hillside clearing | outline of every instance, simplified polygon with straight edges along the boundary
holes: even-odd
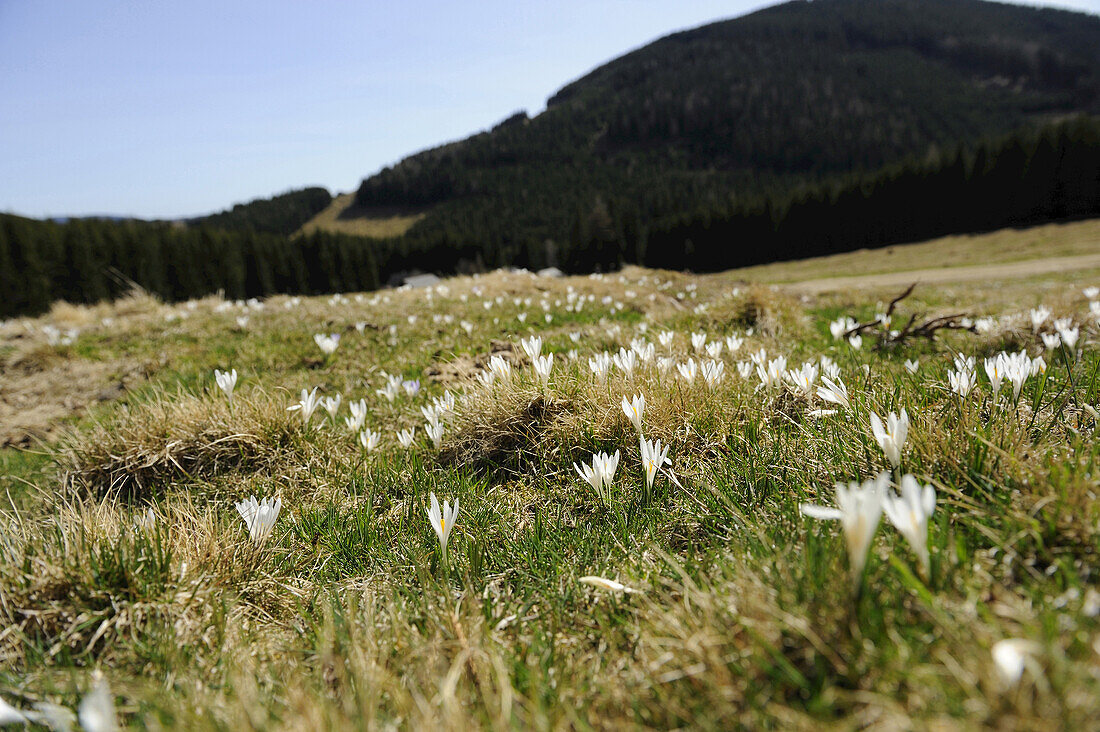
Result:
[[[389,238],[403,235],[418,221],[424,217],[425,213],[404,214],[374,211],[370,212],[360,211],[354,208],[354,192],[336,196],[330,205],[302,226],[299,233],[308,234],[319,231],[372,238]]]

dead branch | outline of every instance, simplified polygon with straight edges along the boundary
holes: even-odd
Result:
[[[946,330],[963,330],[976,333],[976,328],[971,324],[967,324],[967,313],[962,313],[932,318],[918,324],[919,314],[911,314],[904,327],[896,331],[891,331],[886,324],[890,322],[899,303],[911,295],[918,283],[914,282],[901,293],[890,301],[885,313],[872,320],[858,324],[844,333],[844,338],[870,331],[878,326],[882,326],[879,347],[887,345],[897,345],[914,338],[926,338],[934,341],[937,331]]]

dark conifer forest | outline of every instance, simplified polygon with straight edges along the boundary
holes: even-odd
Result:
[[[328,190],[310,187],[179,224],[106,220],[38,221],[5,214],[0,219],[0,316],[39,312],[57,298],[82,303],[118,295],[133,283],[170,300],[220,291],[233,298],[283,293],[311,294],[376,288],[413,269],[445,273],[509,266],[537,268],[552,264],[572,272],[608,270],[630,262],[671,269],[712,270],[1100,213],[1100,17],[970,0],[818,0],[786,3],[740,18],[668,36],[612,61],[556,92],[541,115],[515,114],[490,131],[417,154],[364,180],[355,197],[357,210],[419,210],[426,214],[402,237],[382,240],[296,231],[332,200]]]
[[[295,232],[318,213],[328,206],[333,197],[326,189],[319,187],[310,187],[281,194],[268,199],[258,199],[242,204],[235,205],[232,209],[186,221],[189,226],[216,228],[234,231],[248,231],[289,235]]]

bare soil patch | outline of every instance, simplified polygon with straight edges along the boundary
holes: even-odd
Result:
[[[115,360],[102,362],[71,359],[48,347],[40,347],[14,354],[5,362],[0,362],[0,447],[12,445],[26,446],[38,440],[52,440],[65,422],[82,413],[91,405],[116,399],[147,378],[147,370],[136,361]]]

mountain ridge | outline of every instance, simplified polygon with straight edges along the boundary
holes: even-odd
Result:
[[[485,241],[487,263],[505,263],[541,247],[548,238],[560,246],[583,219],[606,212],[618,227],[640,227],[694,205],[726,206],[731,198],[792,187],[831,176],[878,168],[901,159],[1075,113],[1100,112],[1100,18],[1070,11],[963,0],[821,0],[780,4],[744,16],[673,33],[612,60],[558,89],[538,116],[515,113],[491,129],[414,154],[364,179],[355,196],[357,208],[419,207],[429,211],[405,236],[461,245]]]

